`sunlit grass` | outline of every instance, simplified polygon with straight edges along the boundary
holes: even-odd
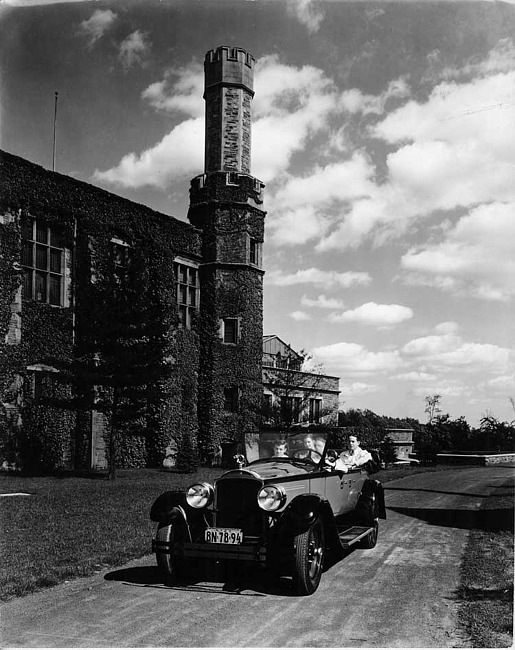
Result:
[[[105,567],[118,565],[151,552],[151,536],[155,526],[149,519],[150,506],[158,495],[167,490],[186,488],[193,480],[211,480],[219,474],[220,470],[202,469],[196,474],[182,474],[153,470],[120,470],[116,481],[110,482],[103,476],[88,478],[66,477],[30,477],[0,476],[0,493],[27,492],[29,496],[0,497],[1,556],[0,563],[0,599],[21,596],[43,587],[51,586],[72,578],[89,575]]]
[[[493,495],[484,501],[482,508],[498,513],[498,517],[490,516],[491,530],[471,530],[461,568],[461,583],[458,593],[460,618],[471,638],[473,647],[513,647],[513,578],[514,574],[513,535],[513,516],[506,516],[513,513],[514,502],[513,481],[502,488],[495,491]]]

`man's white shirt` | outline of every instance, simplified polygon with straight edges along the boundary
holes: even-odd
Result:
[[[334,469],[346,472],[350,467],[363,465],[370,460],[372,460],[372,457],[370,453],[360,447],[354,452],[349,451],[347,452],[343,452],[336,461]]]

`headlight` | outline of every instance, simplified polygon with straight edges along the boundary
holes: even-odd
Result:
[[[260,490],[257,496],[258,504],[264,511],[274,511],[283,506],[286,500],[286,495],[282,487],[278,487],[273,485],[267,485]]]
[[[189,487],[186,493],[186,500],[189,505],[194,508],[203,508],[212,503],[214,491],[212,486],[207,483],[197,483]]]

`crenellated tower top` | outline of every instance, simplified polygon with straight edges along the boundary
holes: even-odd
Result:
[[[205,90],[219,84],[230,85],[244,88],[254,95],[253,88],[253,72],[255,60],[253,56],[241,48],[222,46],[206,53],[204,64],[205,76]]]

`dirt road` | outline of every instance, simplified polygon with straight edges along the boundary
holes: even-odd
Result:
[[[386,485],[387,521],[382,522],[377,547],[371,550],[355,550],[324,573],[320,587],[313,596],[301,598],[292,596],[287,583],[278,586],[266,585],[253,578],[240,594],[223,592],[221,584],[205,582],[189,586],[166,587],[157,572],[153,556],[147,556],[122,568],[75,581],[4,604],[2,616],[2,645],[13,647],[392,647],[460,647],[468,644],[458,628],[454,593],[458,583],[460,563],[469,529],[490,526],[492,519],[487,511],[478,512],[479,505],[494,489],[513,479],[514,468],[492,467],[415,475]]]

